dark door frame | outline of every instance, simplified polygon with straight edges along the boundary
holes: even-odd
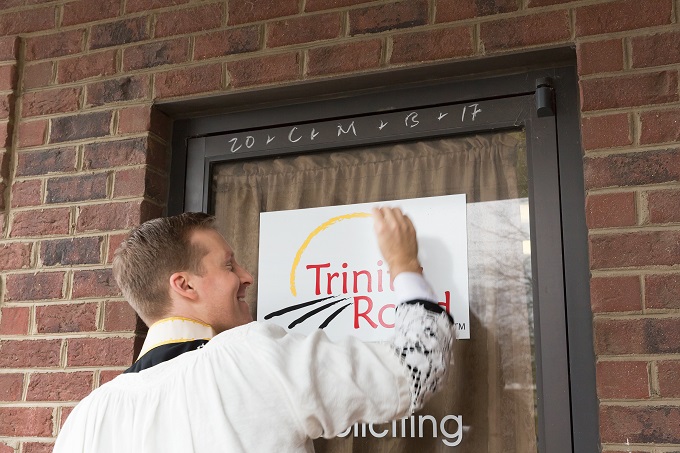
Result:
[[[236,155],[225,149],[217,154],[206,150],[206,141],[224,140],[226,131],[233,135],[278,126],[308,125],[318,122],[368,116],[380,112],[386,114],[446,105],[481,101],[493,106],[512,98],[518,116],[491,118],[486,125],[498,129],[520,126],[526,127],[530,177],[530,201],[532,205],[532,246],[536,247],[532,265],[538,276],[535,280],[536,312],[537,359],[539,406],[539,452],[586,452],[599,450],[598,407],[595,386],[595,369],[589,287],[589,267],[584,203],[583,166],[580,139],[578,93],[574,61],[537,69],[520,68],[501,76],[490,74],[475,78],[460,78],[460,65],[448,64],[449,70],[455,77],[444,78],[445,64],[430,73],[439,76],[440,80],[413,79],[423,71],[423,67],[383,74],[382,87],[376,86],[353,92],[337,92],[327,98],[301,100],[298,95],[302,85],[290,86],[287,100],[284,87],[251,93],[252,102],[262,101],[263,92],[270,92],[272,101],[248,109],[248,93],[237,95],[230,104],[228,95],[221,98],[231,112],[174,121],[170,200],[168,210],[170,214],[191,210],[206,210],[208,206],[208,182],[212,163],[226,159],[270,156],[291,151],[279,149],[272,151],[254,148],[252,152]],[[461,124],[446,134],[463,133],[479,129],[480,124]],[[323,149],[338,148],[374,142],[370,139],[326,145]],[[548,78],[550,85],[547,100],[544,93],[537,95],[537,82]],[[537,115],[536,102],[547,102],[552,113]],[[375,74],[348,86],[376,85]],[[181,102],[159,106],[165,112],[181,111]],[[322,85],[331,86],[332,80],[307,85],[310,92],[317,92]],[[311,145],[291,150],[297,153],[315,148]],[[400,83],[387,89],[390,79]],[[193,100],[186,108],[199,108]],[[552,53],[564,56],[564,49]],[[554,138],[551,142],[544,139],[551,134]]]

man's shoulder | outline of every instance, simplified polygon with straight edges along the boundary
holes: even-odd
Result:
[[[270,322],[253,321],[247,324],[230,329],[223,332],[214,337],[208,344],[212,342],[228,341],[236,339],[240,337],[255,337],[259,336],[272,338],[274,339],[283,337],[290,334],[282,327]]]

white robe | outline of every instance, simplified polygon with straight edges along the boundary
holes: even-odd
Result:
[[[137,373],[124,374],[95,390],[78,405],[69,416],[55,444],[54,453],[157,453],[259,452],[297,453],[314,451],[311,439],[335,437],[356,422],[379,423],[406,416],[414,407],[414,386],[426,387],[414,382],[393,344],[383,343],[367,344],[353,338],[337,343],[331,342],[321,330],[307,337],[286,333],[284,329],[273,324],[253,322],[218,334],[203,347]],[[413,285],[400,293],[408,299],[414,298]],[[449,321],[443,316],[438,318],[444,330],[450,329]],[[452,335],[450,330],[441,340],[449,347]],[[442,359],[448,364],[448,348]]]

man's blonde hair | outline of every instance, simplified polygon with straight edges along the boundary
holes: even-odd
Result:
[[[113,273],[117,283],[126,299],[144,321],[149,324],[166,316],[170,310],[169,278],[174,272],[187,271],[201,274],[201,259],[208,251],[190,241],[191,232],[200,229],[214,229],[214,217],[204,213],[185,213],[180,215],[150,220],[132,230],[127,238],[116,250],[113,262]]]

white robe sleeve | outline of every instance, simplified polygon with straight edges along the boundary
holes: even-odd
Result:
[[[284,401],[302,431],[310,438],[333,438],[357,422],[380,423],[404,416],[408,413],[411,403],[410,393],[406,373],[391,345],[383,343],[367,344],[352,337],[337,343],[329,340],[323,331],[319,330],[307,337],[295,334],[288,334],[278,326],[254,323],[252,329],[264,335],[248,335],[250,344],[253,349],[253,360],[259,360],[262,371],[285,397]]]
[[[251,323],[252,338],[247,341],[253,349],[252,360],[261,360],[260,367],[280,389],[291,412],[306,435],[312,438],[337,436],[355,423],[378,423],[400,418],[421,407],[440,385],[448,366],[453,333],[452,317],[437,305],[427,282],[418,274],[400,274],[395,281],[395,289],[400,298],[396,316],[395,337],[392,343],[364,343],[352,337],[337,343],[330,341],[321,329],[307,337],[295,334],[288,334],[280,327],[269,324]]]
[[[420,409],[425,403],[441,386],[451,360],[450,355],[454,334],[453,319],[443,308],[436,303],[436,299],[429,285],[421,275],[416,273],[401,273],[394,279],[394,287],[401,300],[397,307],[395,325],[395,336],[393,342],[395,351],[408,371],[411,400],[410,409],[411,413]]]

